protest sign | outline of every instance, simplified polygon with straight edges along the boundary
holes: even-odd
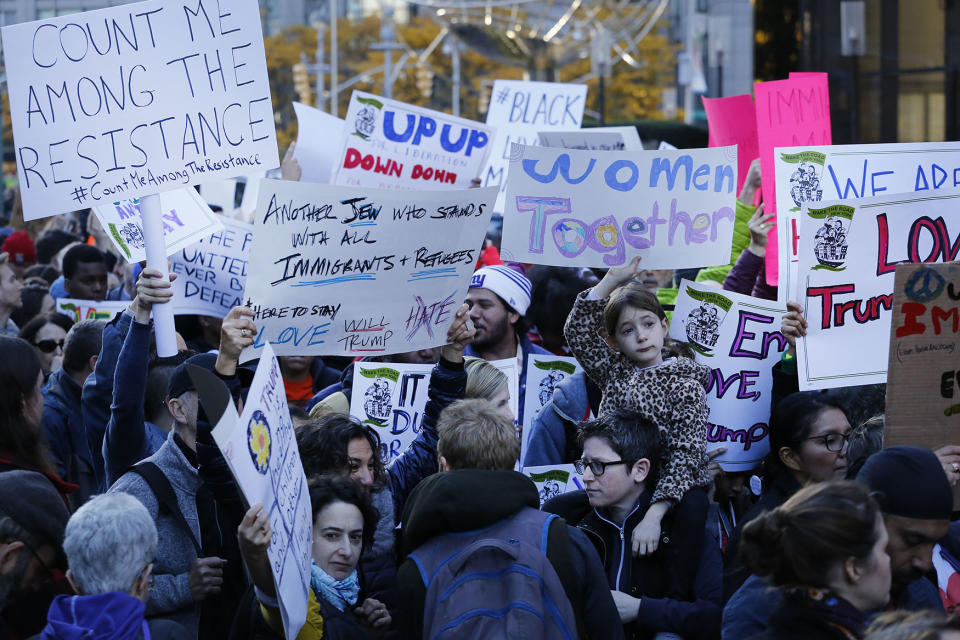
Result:
[[[213,436],[248,504],[262,503],[268,512],[273,535],[267,550],[283,622],[285,637],[295,638],[306,621],[312,558],[313,522],[309,490],[300,457],[286,399],[282,374],[274,352],[267,346],[263,352],[239,420],[222,419],[213,430]]]
[[[946,445],[957,444],[960,433],[960,302],[960,262],[942,264],[902,264],[896,266],[890,338],[884,436],[884,446],[909,444],[934,450]]]
[[[773,378],[772,370],[787,347],[786,339],[779,330],[784,309],[774,302],[750,297],[683,280],[679,291],[669,335],[676,340],[687,343],[693,348],[697,362],[709,366],[712,370],[707,389],[707,403],[709,410],[707,429],[708,452],[724,447],[728,450],[716,459],[725,471],[743,471],[755,468],[769,452],[769,424]]]
[[[345,121],[337,117],[295,101],[293,105],[298,121],[298,135],[293,155],[302,170],[300,181],[327,184],[332,183],[332,175],[337,165],[342,147],[341,141],[345,134]]]
[[[222,221],[223,228],[208,235],[192,245],[183,248],[171,257],[171,273],[178,273],[178,278],[172,283],[174,294],[173,302],[176,314],[195,314],[223,318],[234,307],[242,304],[253,232],[252,225],[224,217]]]
[[[816,209],[806,204],[800,215],[798,250],[798,275],[793,298],[803,305],[808,323],[807,335],[797,342],[799,389],[804,390],[886,382],[889,353],[877,345],[887,345],[889,341],[895,265],[899,263],[935,263],[954,261],[960,252],[960,195],[901,194],[841,202],[821,203]]]
[[[708,123],[709,135],[709,147],[719,147],[733,145],[737,145],[738,171],[737,194],[741,190],[752,161],[759,157],[756,108],[751,95],[738,95],[724,98],[702,98]]]
[[[570,357],[535,354],[527,354],[527,372],[524,407],[524,415],[522,416],[521,453],[520,460],[524,460],[534,418],[547,403],[551,401],[556,386],[569,376],[582,370],[576,358]]]
[[[2,27],[15,154],[26,221],[68,211],[144,196],[233,175],[256,168],[271,169],[279,164],[258,2],[247,0],[215,3],[208,0],[151,0]]]
[[[238,207],[237,194],[238,181],[234,178],[207,182],[200,185],[200,195],[209,206],[219,206],[225,215],[230,215]]]
[[[380,456],[384,463],[389,465],[407,449],[421,431],[424,412],[427,403],[430,378],[434,365],[358,361],[354,365],[353,385],[350,403],[350,414],[377,432],[381,442]]]
[[[661,140],[658,146],[658,150],[662,151],[667,150],[677,150],[678,148],[667,141]]]
[[[758,144],[759,156],[761,160],[761,185],[766,213],[776,213],[778,209],[775,186],[774,147],[804,145],[829,145],[832,141],[828,84],[824,74],[755,84]],[[779,268],[776,230],[772,228],[768,235],[768,244],[766,252],[766,276],[768,284],[777,285]]]
[[[775,149],[775,184],[777,197],[781,205],[778,214],[778,245],[783,246],[788,235],[792,237],[792,251],[779,252],[779,272],[784,280],[778,291],[781,302],[795,289],[787,265],[796,263],[796,219],[804,202],[816,207],[819,202],[901,193],[926,192],[960,187],[960,142],[941,143],[910,143],[779,147]],[[780,218],[788,213],[793,216],[785,221]]]
[[[75,323],[85,320],[110,320],[118,313],[129,307],[130,301],[112,301],[108,300],[100,301],[84,300],[68,298],[57,298],[55,302],[55,310],[71,318]]]
[[[490,151],[493,129],[480,123],[355,90],[346,115],[341,149],[334,174],[334,184],[387,189],[423,190],[467,189],[479,175]]]
[[[516,145],[511,162],[505,207],[501,254],[504,260],[561,266],[606,267],[622,265],[639,253],[647,269],[704,267],[730,263],[735,214],[736,152],[734,147],[669,151],[614,152],[570,150]]]
[[[519,424],[522,418],[519,414],[519,381],[520,371],[517,358],[507,358],[505,359],[490,361],[490,363],[503,373],[507,379],[507,385],[509,396],[509,406],[512,413],[515,418],[515,424]]]
[[[598,150],[635,151],[643,150],[643,146],[635,127],[625,126],[613,126],[609,127],[598,127],[568,131],[539,131],[538,136],[538,141],[541,146],[570,149]]]
[[[487,114],[486,123],[494,127],[496,132],[489,158],[482,175],[482,186],[499,186],[499,193],[495,207],[498,212],[503,211],[512,144],[538,145],[537,131],[577,129],[581,127],[587,92],[587,85],[498,79],[494,83]]]
[[[216,215],[193,188],[163,192],[160,196],[162,225],[167,256],[195,242],[200,238],[222,227],[221,218]],[[139,200],[133,199],[95,207],[93,211],[119,253],[130,263],[137,263],[147,259]]]
[[[264,179],[262,183],[244,299],[255,309],[258,332],[255,344],[243,352],[243,361],[256,358],[266,343],[273,344],[278,355],[381,355],[434,347],[444,343],[455,312],[463,301],[492,211],[493,189],[409,192],[366,189]]]
[[[557,496],[575,491],[584,489],[582,476],[577,473],[573,464],[525,467],[523,471],[536,485],[539,495],[541,508],[549,500]]]

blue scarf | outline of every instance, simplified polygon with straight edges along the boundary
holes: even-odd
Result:
[[[347,605],[353,606],[357,603],[359,592],[358,574],[355,569],[347,578],[338,581],[315,564],[312,564],[310,585],[314,592],[339,610],[344,611]]]

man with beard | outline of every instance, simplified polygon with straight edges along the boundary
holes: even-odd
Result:
[[[463,355],[476,356],[491,362],[515,357],[520,373],[517,403],[518,409],[517,422],[522,425],[527,369],[527,356],[531,354],[550,354],[547,350],[531,342],[527,335],[528,326],[524,317],[530,305],[532,286],[530,280],[520,273],[504,265],[482,267],[474,273],[465,301],[470,306],[470,317],[476,330],[476,336]]]
[[[61,544],[69,515],[65,502],[49,479],[37,472],[16,470],[3,473],[0,483],[0,639],[13,638],[25,638],[39,632],[45,624],[49,606],[55,595],[71,592],[62,571],[65,567],[65,559]]]

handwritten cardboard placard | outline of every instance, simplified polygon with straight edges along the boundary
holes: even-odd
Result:
[[[29,220],[160,192],[242,173],[252,168],[271,169],[279,164],[258,2],[251,0],[232,0],[229,4],[207,0],[151,0],[9,26],[2,29],[15,149],[25,219]]]
[[[709,147],[717,147],[737,145],[738,171],[737,194],[742,190],[751,162],[759,156],[756,110],[754,102],[750,95],[739,95],[723,98],[702,98],[708,123],[709,135]]]
[[[168,257],[204,236],[222,227],[221,218],[216,215],[193,188],[163,192],[160,197],[165,244]],[[130,263],[137,263],[146,260],[146,254],[139,200],[133,199],[95,207],[93,211],[117,250]]]
[[[539,495],[541,509],[548,500],[563,494],[584,489],[582,476],[577,473],[573,463],[563,465],[539,466],[524,467],[523,471],[536,485]]]
[[[608,127],[598,127],[568,131],[538,131],[538,141],[541,146],[569,149],[619,151],[636,151],[643,150],[643,145],[635,127],[625,126],[612,126]]]
[[[887,380],[888,350],[877,346],[888,344],[893,300],[895,265],[899,263],[936,263],[954,261],[960,252],[960,195],[936,195],[902,194],[840,202],[825,202],[814,208],[806,204],[800,215],[798,250],[798,276],[793,297],[804,306],[808,327],[806,337],[797,341],[798,375],[801,390],[879,383]]]
[[[960,262],[943,264],[899,264],[895,271],[885,417],[884,446],[907,444],[935,450],[945,445],[956,444],[960,435],[960,295]]]
[[[493,189],[412,192],[364,189],[297,182],[263,180],[261,186],[245,298],[256,312],[257,342],[243,353],[243,361],[256,358],[266,343],[271,343],[278,355],[381,355],[434,347],[444,343],[456,310],[463,301],[492,211]]]
[[[482,186],[499,186],[499,193],[495,208],[499,212],[504,211],[504,204],[512,144],[538,145],[538,131],[571,130],[581,128],[587,92],[587,85],[498,79],[494,84],[487,114],[486,123],[496,128],[489,160],[482,173]]]
[[[775,147],[804,145],[829,145],[832,141],[828,85],[825,75],[795,77],[785,80],[756,83],[755,90],[759,157],[761,161],[761,174],[763,198],[766,213],[776,213],[778,209],[777,192],[775,188]],[[768,284],[777,285],[779,269],[776,229],[770,229],[766,254],[766,276]]]
[[[224,217],[221,229],[210,234],[195,243],[183,248],[171,256],[171,272],[178,274],[178,278],[172,284],[174,292],[173,302],[176,314],[195,314],[222,318],[235,306],[242,305],[250,251],[253,239],[253,225]]]
[[[100,301],[84,300],[68,298],[57,298],[55,302],[55,310],[71,318],[75,323],[86,320],[110,320],[117,314],[129,307],[130,301],[114,301],[108,300]]]
[[[734,147],[672,151],[611,152],[570,150],[516,145],[510,167],[501,253],[505,260],[563,266],[608,267],[623,264],[640,253],[649,269],[701,267],[729,263],[735,214],[736,151]]]
[[[777,294],[782,301],[795,289],[787,265],[796,263],[796,218],[805,202],[816,208],[821,201],[833,201],[902,193],[924,193],[960,188],[960,142],[940,143],[910,143],[781,147],[775,149],[776,192],[781,206],[778,214],[778,244],[782,247],[787,235],[793,236],[792,251],[779,252],[779,273],[786,276]],[[791,213],[793,222],[779,220],[786,213]]]
[[[283,379],[277,359],[268,345],[262,353],[240,420],[221,420],[211,432],[248,504],[262,503],[268,511],[273,535],[267,551],[273,575],[286,637],[295,638],[306,621],[312,557],[313,521],[308,485],[301,461],[285,395]]]
[[[338,163],[343,138],[345,134],[345,121],[339,118],[304,104],[294,101],[293,105],[298,121],[298,135],[294,153],[302,172],[300,181],[332,184],[332,177]]]
[[[557,385],[571,375],[583,370],[576,358],[570,357],[535,354],[527,354],[527,374],[521,438],[521,461],[525,459],[527,447],[532,430],[532,422],[546,404],[551,401]]]
[[[335,170],[334,184],[384,189],[429,190],[467,189],[480,174],[490,150],[493,129],[484,124],[355,90],[346,115],[341,149]]]
[[[728,450],[717,459],[723,469],[730,471],[743,471],[755,468],[769,452],[769,423],[773,378],[772,369],[788,346],[779,329],[784,309],[774,302],[750,297],[683,280],[679,291],[669,335],[676,340],[688,343],[694,350],[697,361],[710,367],[712,371],[707,390],[709,417],[707,428],[708,452],[725,446]]]

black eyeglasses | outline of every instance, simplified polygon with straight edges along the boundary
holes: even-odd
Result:
[[[622,460],[606,462],[596,461],[585,462],[585,461],[581,459],[573,462],[575,468],[578,474],[582,475],[585,469],[589,468],[592,474],[598,477],[603,475],[608,466],[623,464],[631,465],[631,461]]]
[[[809,437],[803,440],[820,440],[824,446],[828,451],[835,452],[839,452],[843,450],[844,446],[849,440],[853,432],[844,434],[832,433]]]
[[[41,351],[45,353],[53,353],[58,347],[63,348],[65,342],[64,338],[58,341],[51,339],[45,339],[34,343],[35,346]]]

